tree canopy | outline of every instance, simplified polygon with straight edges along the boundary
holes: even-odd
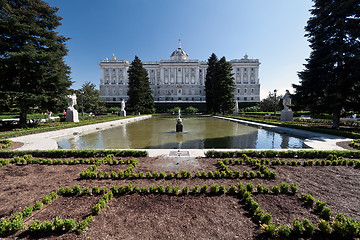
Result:
[[[147,72],[143,66],[141,61],[136,55],[135,58],[132,62],[129,68],[128,72],[129,82],[129,86],[127,94],[129,97],[127,104],[127,110],[137,113],[152,113],[155,111],[154,102]]]
[[[216,79],[215,72],[216,68],[216,64],[218,61],[217,57],[213,52],[212,54],[208,60],[208,64],[207,68],[205,84],[206,100],[207,112],[213,112],[215,111],[214,106],[214,100],[215,100],[213,95],[214,93],[214,87]]]
[[[296,91],[294,98],[295,102],[305,108],[315,111],[325,111],[333,114],[333,128],[339,128],[340,114],[342,108],[356,110],[360,109],[359,101],[360,99],[360,15],[360,5],[358,0],[314,0],[314,5],[311,11],[312,16],[309,20],[305,28],[312,51],[303,71],[299,72],[298,75],[301,80],[299,85],[293,85]]]
[[[94,113],[103,112],[106,110],[105,103],[105,101],[101,100],[99,90],[95,89],[96,85],[90,82],[85,82],[82,86],[82,88],[76,91],[76,94],[79,100],[77,101],[78,109],[81,111],[83,107],[84,112],[90,113],[90,112]]]
[[[212,53],[208,60],[208,66],[206,74],[205,91],[206,89],[206,103],[208,112],[219,113],[225,114],[226,113],[231,113],[234,109],[235,105],[234,94],[235,89],[235,85],[231,64],[227,62],[225,56],[218,60],[217,59],[216,54]]]
[[[232,67],[230,63],[226,61],[226,57],[222,57],[219,61],[215,54],[213,53],[208,60],[208,65],[205,85],[206,93],[207,111],[209,112],[226,114],[224,113],[231,113],[234,109],[235,105],[234,94],[235,88],[235,84],[232,72]]]
[[[26,115],[34,110],[43,111],[49,110],[54,111],[59,110],[55,108],[59,102],[66,102],[65,97],[71,84],[69,77],[70,69],[64,62],[64,57],[67,53],[65,43],[68,39],[58,34],[55,30],[60,24],[61,17],[57,16],[58,9],[50,6],[42,0],[9,0],[7,1],[1,1],[0,14],[0,78],[2,83],[0,85],[0,99],[9,99],[20,111],[20,126],[26,126]]]

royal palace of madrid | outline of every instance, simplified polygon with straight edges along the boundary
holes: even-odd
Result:
[[[147,71],[155,103],[206,103],[205,90],[205,81],[207,66],[207,61],[202,61],[189,59],[189,55],[184,51],[179,42],[179,47],[172,53],[169,60],[163,60],[151,62],[142,62],[144,67]],[[117,60],[114,54],[110,59],[101,60],[100,65],[101,70],[100,91],[100,97],[108,103],[120,103],[123,98],[126,102],[128,99],[127,93],[128,89],[128,76],[127,72],[131,63],[126,60]],[[260,102],[259,64],[259,59],[249,59],[246,54],[242,59],[236,59],[230,60],[234,79],[236,85],[234,94],[235,98],[238,102]]]

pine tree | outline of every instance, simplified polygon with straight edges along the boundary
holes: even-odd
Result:
[[[11,99],[11,101],[20,111],[20,126],[26,126],[26,118],[27,114],[34,111],[59,110],[54,108],[58,102],[66,102],[65,97],[71,84],[69,77],[69,68],[64,62],[64,57],[67,53],[65,43],[68,39],[54,31],[60,24],[61,17],[57,16],[58,9],[50,6],[43,1],[39,0],[2,0],[0,8],[0,94],[0,99]]]
[[[301,80],[299,85],[294,85],[296,92],[294,99],[296,102],[313,111],[325,111],[333,114],[333,128],[339,128],[340,114],[342,108],[356,110],[360,109],[359,99],[360,81],[360,5],[358,0],[314,0],[314,5],[311,10],[312,16],[305,27],[312,51],[304,70],[298,74]]]
[[[154,107],[154,102],[147,72],[143,66],[141,61],[136,55],[135,58],[131,64],[128,71],[129,81],[129,86],[127,94],[129,97],[127,104],[127,109],[136,113],[153,113],[155,108]]]
[[[208,65],[206,75],[205,86],[206,96],[206,100],[207,112],[216,114],[215,113],[215,108],[214,95],[215,76],[216,64],[218,61],[217,57],[213,52],[212,54],[208,60]]]
[[[234,95],[235,88],[235,84],[232,71],[232,67],[230,63],[226,61],[226,57],[222,57],[215,65],[215,73],[214,92],[213,90],[214,98],[214,107],[215,111],[224,114],[233,112],[235,104]]]

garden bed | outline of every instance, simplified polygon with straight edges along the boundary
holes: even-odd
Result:
[[[25,228],[15,233],[8,233],[1,236],[6,238],[31,239],[35,238],[58,239],[116,239],[147,238],[166,239],[170,238],[185,239],[267,239],[265,231],[261,229],[260,220],[255,217],[251,207],[240,194],[239,182],[244,186],[253,185],[252,198],[264,212],[272,214],[272,223],[292,227],[294,218],[300,221],[306,217],[316,228],[321,215],[316,211],[315,202],[311,208],[304,199],[300,199],[301,193],[310,194],[316,200],[324,201],[333,213],[327,221],[331,224],[336,215],[340,213],[360,221],[360,176],[357,164],[358,159],[338,159],[336,163],[328,159],[313,159],[311,166],[308,159],[290,158],[279,159],[275,158],[267,158],[262,161],[267,170],[275,173],[275,177],[265,177],[264,172],[258,174],[260,158],[240,158],[228,159],[202,158],[197,160],[196,168],[192,169],[188,163],[184,165],[184,171],[171,168],[166,169],[166,159],[142,157],[136,159],[132,158],[109,157],[92,163],[80,163],[80,159],[62,159],[62,164],[56,159],[49,159],[53,162],[27,164],[28,162],[3,164],[0,168],[1,182],[0,200],[2,204],[0,210],[0,218],[10,219],[10,215],[20,212],[37,201],[44,201],[44,196],[53,192],[59,195],[41,209],[33,212],[31,216],[24,219]],[[74,219],[78,223],[93,215],[93,220],[89,221],[88,230],[78,235],[76,226],[71,231],[56,232],[54,229],[47,233],[35,232],[30,233],[27,226],[36,220],[52,222],[58,216],[67,219]],[[93,210],[103,193],[91,193],[94,186],[108,189],[112,195],[106,197],[108,202],[94,214]],[[280,186],[284,183],[289,184],[296,183],[297,192],[280,192],[276,194],[272,190],[274,186]],[[66,196],[59,188],[79,186],[78,194]],[[95,172],[96,178],[80,179],[80,173],[87,170]],[[234,173],[230,176],[216,176],[224,170],[224,166]],[[267,193],[258,192],[257,188],[258,184],[271,190]],[[133,174],[126,178],[117,174],[128,170]],[[313,239],[322,239],[320,231],[316,230]],[[167,175],[173,172],[173,178],[161,177],[161,171]],[[201,193],[201,189],[204,185],[209,186],[205,193]],[[236,170],[241,170],[241,175],[235,176]],[[232,184],[236,187],[235,193],[231,192]],[[215,174],[212,178],[208,176],[209,171]],[[111,176],[110,171],[116,171],[116,175]],[[221,186],[225,187],[226,191],[221,193]],[[89,170],[95,164],[99,167]],[[109,171],[109,175],[105,177],[105,171]],[[249,173],[244,177],[244,170]],[[249,175],[252,170],[255,176]],[[165,192],[168,185],[169,193]],[[207,176],[201,176],[204,171]],[[199,191],[194,190],[199,185]],[[147,177],[146,172],[152,173]],[[103,174],[97,174],[101,170]],[[155,178],[153,172],[157,172]],[[140,177],[142,171],[144,176]]]

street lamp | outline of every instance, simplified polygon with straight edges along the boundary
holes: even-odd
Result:
[[[82,107],[81,105],[82,109],[82,117],[84,117],[84,113],[83,104],[84,90],[82,88],[80,92],[81,92],[81,97],[82,95],[81,99],[82,103],[81,101]]]
[[[277,91],[275,88],[274,93],[274,115],[276,118],[276,106],[277,104],[276,99],[276,95]]]

